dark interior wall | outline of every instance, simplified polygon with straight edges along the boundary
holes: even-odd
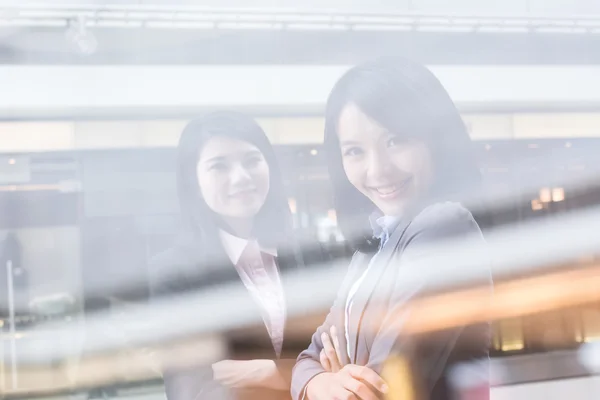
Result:
[[[146,284],[147,264],[153,256],[170,246],[179,226],[178,205],[175,183],[175,149],[142,149],[91,151],[59,155],[62,160],[68,159],[72,168],[49,168],[49,157],[56,159],[57,155],[31,155],[31,162],[38,165],[32,174],[32,182],[52,183],[67,179],[80,180],[81,191],[66,193],[58,191],[0,191],[0,229],[8,231],[32,227],[74,226],[79,230],[79,249],[70,249],[80,252],[80,269],[84,290],[89,296],[87,307],[95,308],[108,305],[108,300],[97,293],[97,288],[109,285],[113,282],[135,282],[129,293],[133,297],[143,297]],[[585,175],[600,171],[600,160],[597,156],[600,146],[599,139],[557,139],[529,141],[490,141],[473,143],[481,164],[485,189],[494,196],[512,196],[513,200],[502,207],[490,203],[486,209],[487,224],[498,225],[600,203],[600,189],[589,185],[578,189],[569,188],[568,183]],[[325,155],[319,146],[277,146],[282,172],[286,178],[289,195],[295,198],[299,213],[308,215],[325,214],[332,206],[328,187]],[[565,201],[550,205],[546,210],[534,211],[530,206],[540,187],[550,186],[565,182]],[[522,190],[523,184],[528,184],[532,190]]]

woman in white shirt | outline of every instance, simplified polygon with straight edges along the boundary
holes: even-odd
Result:
[[[211,368],[193,368],[163,372],[168,400],[190,400],[227,398],[250,399],[284,399],[289,397],[289,386],[294,354],[285,351],[298,345],[290,344],[286,334],[286,301],[282,283],[284,276],[282,272],[303,263],[303,257],[296,248],[292,232],[291,215],[274,151],[261,127],[251,118],[237,112],[215,112],[190,122],[183,131],[178,148],[177,185],[186,232],[174,247],[157,257],[151,268],[151,292],[154,299],[225,282],[235,282],[246,289],[240,291],[239,304],[255,304],[256,319],[264,322],[263,335],[250,341],[242,336],[232,339],[230,351],[243,359],[244,353],[265,355],[260,359],[226,360],[213,364]],[[198,318],[211,318],[205,315]]]

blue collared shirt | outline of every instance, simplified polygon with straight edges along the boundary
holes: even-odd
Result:
[[[369,219],[373,233],[373,237],[380,240],[379,251],[384,246],[395,229],[399,225],[400,217],[388,216],[377,213],[372,213]]]

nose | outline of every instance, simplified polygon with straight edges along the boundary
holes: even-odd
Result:
[[[243,165],[239,164],[235,164],[231,170],[230,175],[230,180],[232,185],[237,186],[244,184],[251,180],[250,175],[247,170]]]
[[[368,160],[367,169],[368,176],[371,181],[375,182],[387,179],[393,171],[393,164],[391,159],[386,151],[373,151],[369,156]]]

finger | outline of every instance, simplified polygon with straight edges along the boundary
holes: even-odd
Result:
[[[352,392],[342,386],[340,386],[331,390],[330,394],[331,394],[333,399],[354,400],[362,400],[359,397]]]
[[[354,394],[358,398],[362,400],[379,400],[379,398],[375,391],[373,390],[364,383],[348,374],[346,374],[342,381],[343,387]]]
[[[334,348],[331,342],[330,336],[326,333],[323,333],[321,337],[323,344],[323,348],[328,358],[332,368],[332,372],[337,372],[342,368],[339,362]]]
[[[387,393],[388,387],[385,381],[374,371],[368,367],[351,364],[349,364],[344,367],[344,369],[347,373],[355,379],[363,381],[369,384],[382,393]]]
[[[333,342],[334,349],[335,349],[339,365],[342,367],[344,366],[342,354],[342,350],[340,345],[339,338],[337,334],[337,330],[335,326],[330,327],[331,338]]]
[[[322,366],[325,370],[327,372],[332,372],[332,369],[331,364],[323,348],[320,353],[320,361]]]
[[[331,367],[331,372],[337,372],[340,370],[341,366],[340,366],[335,353],[335,350],[331,342],[330,336],[326,333],[323,333],[321,337],[323,344],[323,350],[328,360]]]

